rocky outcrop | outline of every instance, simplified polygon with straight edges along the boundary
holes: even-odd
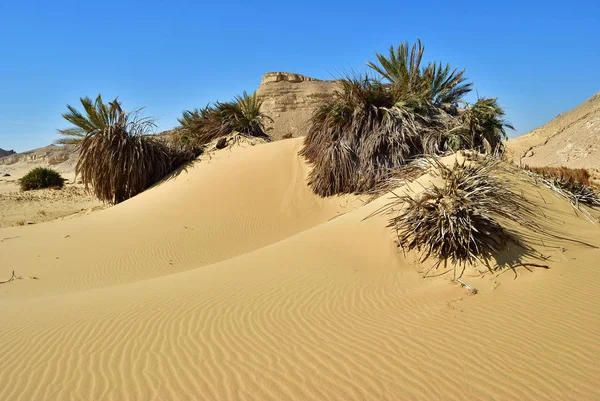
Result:
[[[58,145],[51,145],[33,150],[20,153],[13,153],[0,159],[0,165],[9,165],[17,163],[39,164],[56,165],[70,161],[75,162],[77,158],[78,150],[76,146],[72,145],[56,146]]]
[[[16,153],[14,150],[5,150],[1,148],[0,149],[0,158],[1,158],[12,155]]]
[[[280,139],[284,137],[296,137],[306,135],[310,117],[318,105],[325,99],[329,97],[335,92],[337,85],[335,81],[329,81],[319,80],[298,74],[281,72],[270,72],[263,75],[261,83],[256,93],[262,103],[262,111],[274,121],[266,124],[270,136],[274,139]]]
[[[600,169],[600,108],[600,91],[588,100],[571,110],[561,114],[546,124],[526,134],[508,141],[507,146],[516,161],[524,165],[537,166],[564,166],[574,168],[584,168],[592,170]]]

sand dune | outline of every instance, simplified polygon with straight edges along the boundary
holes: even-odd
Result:
[[[414,262],[416,255],[398,253],[384,217],[365,218],[388,202],[387,195],[367,204],[354,197],[317,198],[306,185],[307,167],[297,155],[301,143],[296,139],[220,153],[210,160],[204,160],[170,180],[118,206],[79,218],[31,226],[0,229],[0,281],[14,270],[21,279],[0,285],[0,400],[473,400],[590,400],[599,399],[600,275],[597,266],[600,251],[578,243],[548,239],[539,250],[546,255],[550,269],[517,269],[517,280],[511,270],[498,276],[464,277],[480,291],[474,297],[445,276],[423,280]],[[522,186],[525,193],[542,208],[548,229],[600,246],[599,228],[550,191]]]

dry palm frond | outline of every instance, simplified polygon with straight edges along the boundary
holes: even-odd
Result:
[[[432,268],[433,269],[450,262],[457,278],[457,267],[462,269],[479,261],[486,262],[506,247],[508,243],[521,244],[516,234],[502,225],[500,221],[511,221],[517,224],[530,226],[534,213],[524,197],[514,192],[508,182],[493,174],[498,168],[499,161],[488,159],[480,164],[455,163],[451,169],[433,158],[431,161],[435,168],[431,173],[440,176],[443,180],[443,186],[432,185],[416,196],[407,195],[396,195],[391,204],[381,211],[396,213],[390,221],[390,227],[394,228],[398,236],[398,244],[409,251],[415,249],[421,252],[421,262],[431,257],[437,259]]]

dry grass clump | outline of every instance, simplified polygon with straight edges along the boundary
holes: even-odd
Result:
[[[561,181],[582,184],[587,186],[591,186],[591,175],[587,169],[580,168],[576,169],[563,166],[559,167],[531,167],[526,165],[524,168],[545,178],[553,179],[557,178]]]
[[[415,157],[465,149],[473,149],[486,154],[502,150],[502,139],[506,138],[506,129],[513,128],[504,120],[504,112],[497,103],[496,99],[481,98],[472,106],[463,101],[462,97],[471,90],[472,83],[466,82],[465,71],[453,70],[447,65],[432,63],[421,66],[424,49],[420,41],[409,49],[408,43],[402,43],[397,49],[391,48],[389,56],[377,55],[378,63],[368,63],[369,67],[379,75],[375,78],[367,74],[348,75],[339,80],[340,88],[317,109],[312,116],[308,133],[301,153],[314,167],[309,176],[309,182],[315,193],[324,196],[346,193],[360,193],[369,192],[389,177],[390,172],[400,168]]]
[[[174,131],[173,140],[181,149],[201,149],[209,143],[217,139],[228,136],[235,132],[247,137],[261,138],[268,141],[270,137],[266,134],[264,124],[265,120],[270,118],[259,111],[262,103],[255,94],[249,96],[245,91],[242,96],[236,96],[233,102],[218,102],[214,105],[208,105],[204,108],[184,111],[182,117],[178,119],[180,126]]]
[[[525,170],[537,175],[546,186],[568,199],[575,207],[581,204],[592,207],[600,207],[600,197],[591,184],[591,174],[585,169],[574,169],[562,166],[560,167],[533,167],[525,166]]]
[[[481,163],[455,163],[451,169],[433,158],[431,174],[442,179],[444,183],[426,188],[419,194],[395,195],[394,201],[383,210],[398,213],[390,221],[390,227],[394,228],[398,237],[398,244],[409,251],[415,249],[421,253],[421,262],[433,257],[437,260],[428,272],[450,262],[452,267],[444,272],[454,271],[455,278],[460,277],[466,266],[474,264],[478,261],[483,262],[491,270],[488,261],[505,248],[510,242],[521,245],[518,236],[505,226],[504,222],[511,221],[516,224],[529,226],[533,213],[526,199],[512,190],[508,182],[494,174],[499,168],[499,161],[488,159]],[[457,274],[457,268],[462,268],[461,272]]]

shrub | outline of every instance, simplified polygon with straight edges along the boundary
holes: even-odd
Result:
[[[255,94],[249,96],[245,91],[242,96],[236,96],[233,102],[218,102],[213,106],[208,104],[205,108],[184,111],[182,117],[178,119],[180,125],[174,134],[173,139],[181,148],[198,149],[203,147],[212,141],[229,135],[235,132],[248,137],[257,137],[270,141],[270,137],[265,133],[264,121],[269,118],[260,111],[262,103]]]
[[[555,179],[555,178],[566,182],[582,184],[587,186],[591,186],[591,175],[588,170],[582,168],[578,169],[569,168],[564,166],[558,167],[535,167],[525,166],[526,169],[539,175],[545,178]]]
[[[25,191],[46,188],[63,188],[65,180],[61,175],[53,169],[41,167],[36,167],[30,171],[20,179],[18,180],[21,190]]]
[[[498,105],[495,99],[481,99],[471,106],[460,99],[471,90],[472,83],[466,83],[465,71],[452,70],[449,65],[433,62],[421,67],[424,49],[420,41],[410,49],[407,43],[401,44],[397,49],[391,48],[388,57],[377,54],[378,63],[368,63],[369,67],[381,76],[375,79],[367,74],[347,75],[339,81],[340,88],[317,108],[311,118],[309,129],[301,154],[314,166],[309,176],[309,183],[316,194],[326,196],[343,193],[368,192],[387,179],[391,171],[399,168],[415,157],[423,155],[436,154],[463,149],[475,149],[479,151],[490,153],[501,149],[501,141],[506,135],[505,129],[513,128],[504,120],[504,112]]]
[[[155,127],[153,119],[141,118],[138,111],[127,113],[123,112],[120,107],[116,107],[112,110],[108,126],[104,130],[86,135],[81,145],[81,152],[76,168],[76,173],[81,175],[82,180],[87,190],[91,186],[94,193],[100,200],[114,204],[119,203],[134,196],[148,188],[168,174],[182,161],[178,154],[163,143],[147,134]]]
[[[574,169],[563,166],[559,167],[533,167],[525,166],[525,169],[541,177],[545,185],[549,187],[568,199],[576,206],[582,204],[593,207],[600,207],[600,197],[592,186],[590,172],[585,169]]]
[[[154,136],[149,135],[155,128],[154,120],[150,118],[142,118],[140,109],[129,113],[122,110],[121,105],[117,100],[105,104],[99,94],[94,103],[87,98],[81,99],[85,115],[70,106],[65,118],[77,126],[62,131],[63,135],[74,135],[81,145],[79,158],[76,167],[76,174],[80,175],[86,190],[91,190],[100,200],[113,204],[119,203],[134,196],[148,188],[180,165],[194,157],[193,153],[176,150]]]
[[[508,183],[494,174],[500,162],[487,159],[479,164],[455,163],[451,169],[438,161],[433,161],[434,169],[431,174],[443,178],[443,184],[430,186],[417,195],[408,194],[395,196],[392,203],[384,210],[398,212],[390,221],[390,225],[397,233],[399,245],[408,250],[416,249],[421,252],[421,262],[433,257],[437,260],[428,272],[450,261],[456,279],[458,267],[463,269],[479,260],[485,262],[500,251],[510,242],[519,243],[518,237],[501,224],[501,220],[527,226],[533,212],[525,199],[513,191]]]

